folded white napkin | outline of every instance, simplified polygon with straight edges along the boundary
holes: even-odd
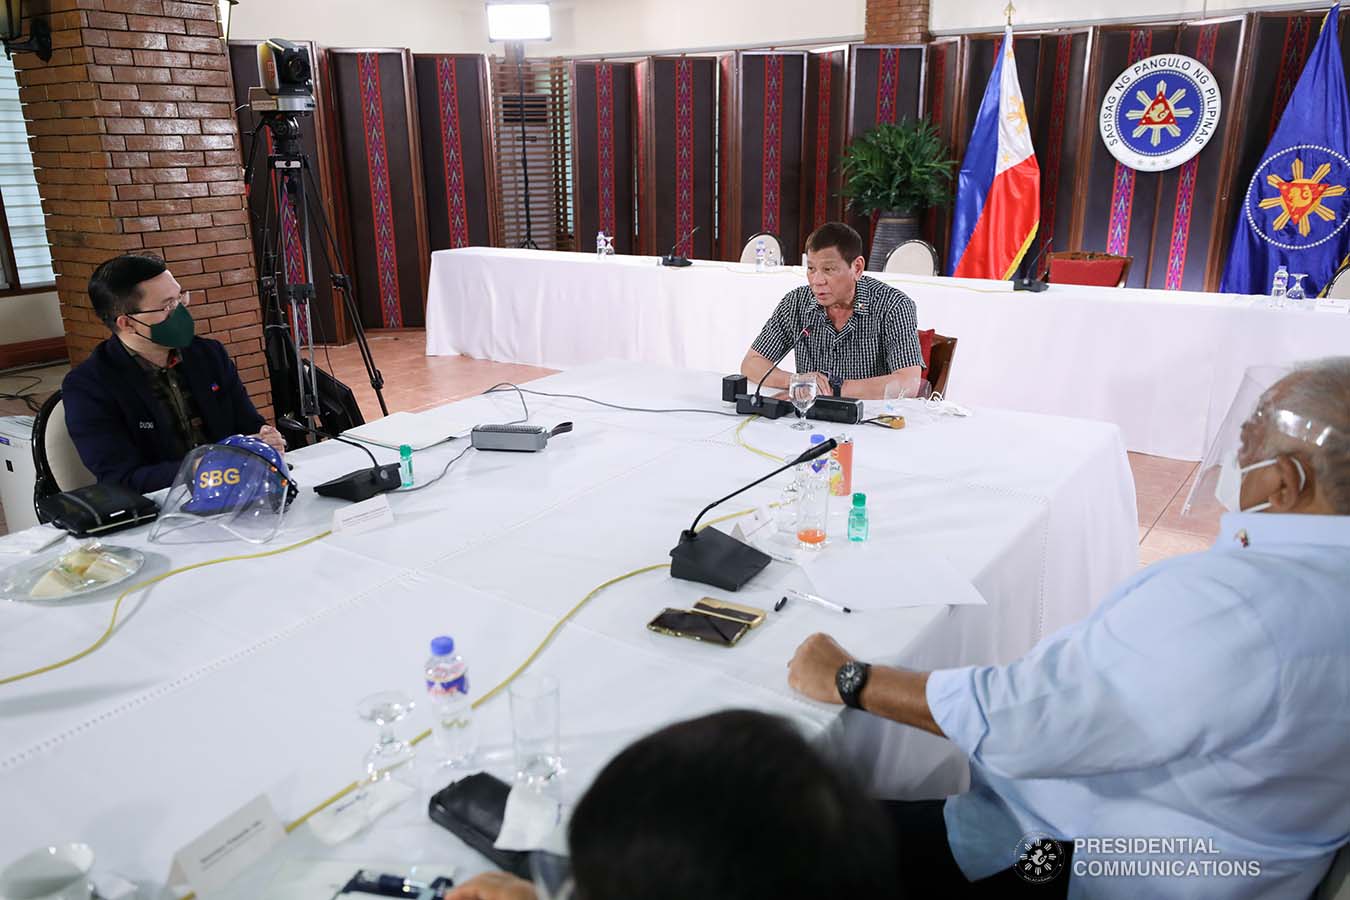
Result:
[[[35,526],[0,537],[0,554],[29,555],[40,552],[68,536],[66,532],[51,525],[44,524]]]
[[[497,849],[526,851],[543,850],[559,855],[566,855],[565,829],[561,820],[561,806],[556,790],[542,789],[518,782],[512,788],[507,800],[500,831],[494,845]]]

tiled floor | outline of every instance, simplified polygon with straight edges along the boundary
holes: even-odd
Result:
[[[386,382],[384,396],[390,411],[418,411],[476,394],[501,381],[523,382],[553,373],[543,368],[475,360],[465,357],[426,357],[424,332],[413,331],[372,336],[370,341],[372,354]],[[1141,563],[1145,565],[1167,557],[1208,548],[1218,530],[1218,511],[1211,501],[1200,506],[1201,515],[1183,517],[1179,514],[1198,464],[1130,452],[1129,459],[1136,485]],[[318,350],[319,363],[352,389],[368,421],[379,417],[380,411],[355,344]],[[68,367],[56,366],[17,375],[0,375],[0,393],[14,393],[38,377],[42,378],[31,390],[41,401],[58,386]],[[23,402],[0,400],[0,415],[28,413]],[[7,530],[0,514],[0,535]]]

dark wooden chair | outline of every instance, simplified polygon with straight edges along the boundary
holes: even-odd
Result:
[[[946,396],[946,388],[957,343],[957,338],[935,334],[930,354],[926,377],[932,386],[933,391]]]
[[[1048,265],[1045,279],[1051,283],[1109,287],[1124,287],[1132,262],[1132,257],[1089,251],[1063,251],[1048,253]]]

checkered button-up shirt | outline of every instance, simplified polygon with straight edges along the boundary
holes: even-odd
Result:
[[[918,338],[915,304],[906,294],[865,274],[856,283],[854,313],[841,331],[837,331],[807,285],[788,293],[779,304],[751,348],[768,359],[781,360],[792,349],[803,329],[810,327],[810,334],[802,338],[796,354],[796,371],[801,372],[822,372],[833,377],[854,380],[877,377],[911,366],[923,366]]]

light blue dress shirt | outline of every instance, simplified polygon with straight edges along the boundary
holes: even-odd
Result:
[[[1046,638],[1024,657],[1008,666],[962,668],[931,673],[927,700],[937,724],[971,759],[971,789],[946,801],[945,817],[952,853],[966,876],[976,880],[1014,864],[1019,839],[1036,831],[1060,838],[1190,838],[1202,841],[1198,854],[1181,844],[1078,846],[1072,859],[1070,897],[1187,898],[1308,898],[1350,833],[1350,516],[1229,514],[1212,550],[1154,564],[1125,583],[1089,617]]]

